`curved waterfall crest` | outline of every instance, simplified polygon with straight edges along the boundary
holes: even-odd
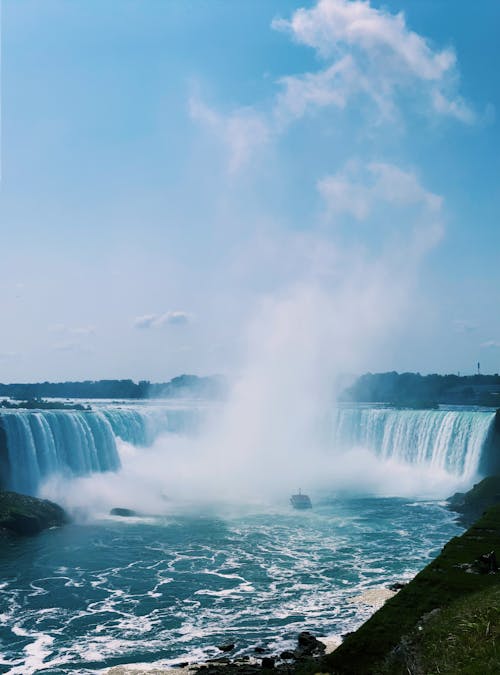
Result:
[[[334,446],[341,448],[347,448],[355,446],[367,448],[383,459],[393,459],[410,464],[434,467],[465,479],[474,477],[477,472],[496,413],[470,410],[399,410],[383,408],[360,408],[338,408],[334,414],[332,434]]]
[[[121,465],[117,444],[117,438],[139,447],[151,445],[161,433],[187,431],[195,427],[197,419],[196,411],[186,410],[174,410],[157,407],[134,409],[130,407],[119,408],[110,406],[90,411],[64,410],[24,410],[0,412],[0,426],[4,432],[4,447],[0,447],[0,486],[28,494],[36,494],[41,482],[51,475],[58,474],[65,476],[82,476],[97,472],[116,471]]]
[[[71,476],[85,475],[91,473],[117,470],[121,465],[116,444],[116,438],[111,425],[102,412],[91,413],[76,411],[17,411],[2,413],[0,423],[5,431],[9,474],[3,481],[12,490],[29,494],[36,494],[40,483],[49,476],[56,473]]]
[[[180,408],[146,404],[121,406],[100,404],[92,410],[8,410],[0,412],[0,486],[29,494],[36,494],[42,482],[51,475],[82,476],[98,472],[116,471],[120,468],[119,439],[140,448],[150,446],[163,432],[190,433],[198,430],[203,415],[201,408]],[[477,475],[482,459],[488,455],[488,445],[496,413],[470,410],[403,410],[360,406],[338,408],[333,411],[327,445],[331,454],[361,447],[384,459],[392,459],[406,464],[435,468],[468,481]]]

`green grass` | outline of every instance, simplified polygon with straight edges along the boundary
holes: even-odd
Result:
[[[493,587],[452,602],[448,607],[440,611],[416,628],[405,641],[399,658],[391,658],[377,671],[381,675],[397,675],[410,672],[428,675],[498,675],[500,668],[500,587]]]
[[[494,550],[500,555],[500,506],[494,506],[468,530],[462,536],[453,538],[444,548],[440,555],[433,561],[354,633],[348,637],[336,651],[325,657],[317,670],[344,675],[373,675],[378,672],[392,672],[383,669],[386,658],[405,636],[411,635],[422,617],[436,608],[451,608],[454,601],[466,603],[473,593],[500,591],[500,573],[483,575],[470,573],[460,566],[470,564],[482,554]],[[483,675],[482,671],[464,671],[479,675]],[[433,672],[420,671],[426,675]],[[408,674],[408,669],[399,672]],[[454,675],[458,672],[455,668]]]

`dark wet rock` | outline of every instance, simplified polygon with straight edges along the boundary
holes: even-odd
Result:
[[[228,652],[232,651],[235,647],[235,644],[233,643],[223,643],[225,644],[218,645],[218,649],[223,652]]]
[[[481,555],[474,561],[473,565],[474,569],[480,574],[494,574],[498,572],[498,565],[496,556],[495,551],[493,551]]]
[[[280,658],[284,660],[291,660],[296,658],[296,653],[293,651],[289,650],[285,650],[280,654]]]
[[[491,552],[479,555],[472,563],[463,563],[457,564],[454,566],[468,573],[479,575],[494,574],[498,573],[499,569],[495,551],[491,551]]]
[[[271,657],[264,657],[262,660],[261,665],[263,669],[274,669],[275,665],[275,658]]]
[[[321,642],[313,635],[309,631],[304,631],[299,634],[298,639],[298,655],[303,656],[312,656],[316,654],[319,654],[324,652],[326,648],[325,644]]]
[[[110,509],[110,515],[124,517],[134,517],[138,515],[135,511],[127,508],[117,507]]]
[[[456,493],[446,501],[449,509],[456,512],[460,523],[468,527],[484,513],[490,507],[500,503],[500,475],[491,475],[476,484],[466,493]],[[500,440],[500,414],[497,413],[499,424],[499,430],[498,432]]]
[[[473,563],[464,563],[459,566],[467,572],[471,572],[473,574],[496,574],[498,571],[498,566],[497,557],[494,550],[488,553],[484,553],[476,558]]]
[[[390,585],[389,584],[389,589],[394,591],[398,591],[405,587],[408,584],[405,582],[396,582]]]
[[[254,648],[254,652],[257,654],[262,654],[266,652],[268,650],[262,646],[257,646]]]
[[[18,535],[27,536],[38,534],[42,530],[57,526],[61,526],[70,520],[62,508],[53,502],[9,491],[1,491],[0,496],[0,530],[4,530]]]
[[[458,507],[461,508],[465,503],[465,493],[457,492],[448,498],[447,503],[449,508],[453,510]]]
[[[438,607],[429,612],[425,613],[421,618],[419,625],[424,625],[430,621],[435,617],[441,613],[442,609]]]

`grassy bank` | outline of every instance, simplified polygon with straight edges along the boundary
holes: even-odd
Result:
[[[320,670],[341,675],[377,675],[381,674],[430,675],[434,673],[471,673],[480,674],[500,672],[500,662],[496,656],[495,638],[498,625],[498,614],[493,611],[500,594],[500,573],[489,573],[475,562],[479,557],[492,551],[500,552],[500,506],[493,506],[460,537],[453,538],[444,548],[439,556],[433,561],[354,633],[348,637],[337,650],[322,660]],[[484,643],[478,652],[475,645],[484,631]],[[430,669],[430,662],[442,658],[443,662]],[[473,656],[484,660],[471,666]],[[454,659],[459,659],[463,666],[453,665]],[[445,670],[447,661],[453,670]],[[471,620],[466,622],[469,607]],[[389,658],[394,649],[397,654]]]
[[[415,675],[497,675],[500,671],[500,653],[498,643],[500,636],[500,586],[495,586],[454,601],[446,608],[434,612],[403,640],[395,656],[389,658],[379,672],[385,675],[398,675],[403,672]]]

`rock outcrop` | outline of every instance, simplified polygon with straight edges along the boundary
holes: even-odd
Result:
[[[456,493],[448,499],[448,508],[453,511],[459,514],[459,522],[465,526],[468,526],[475,522],[489,507],[500,504],[500,475],[494,475],[486,478],[473,486],[473,488],[466,493]]]
[[[56,526],[60,526],[68,522],[68,516],[62,508],[53,502],[26,495],[8,491],[0,491],[0,531],[6,531],[18,535],[35,535],[45,529]]]
[[[124,517],[134,517],[138,515],[134,510],[126,508],[120,507],[115,507],[110,510],[110,515]]]

